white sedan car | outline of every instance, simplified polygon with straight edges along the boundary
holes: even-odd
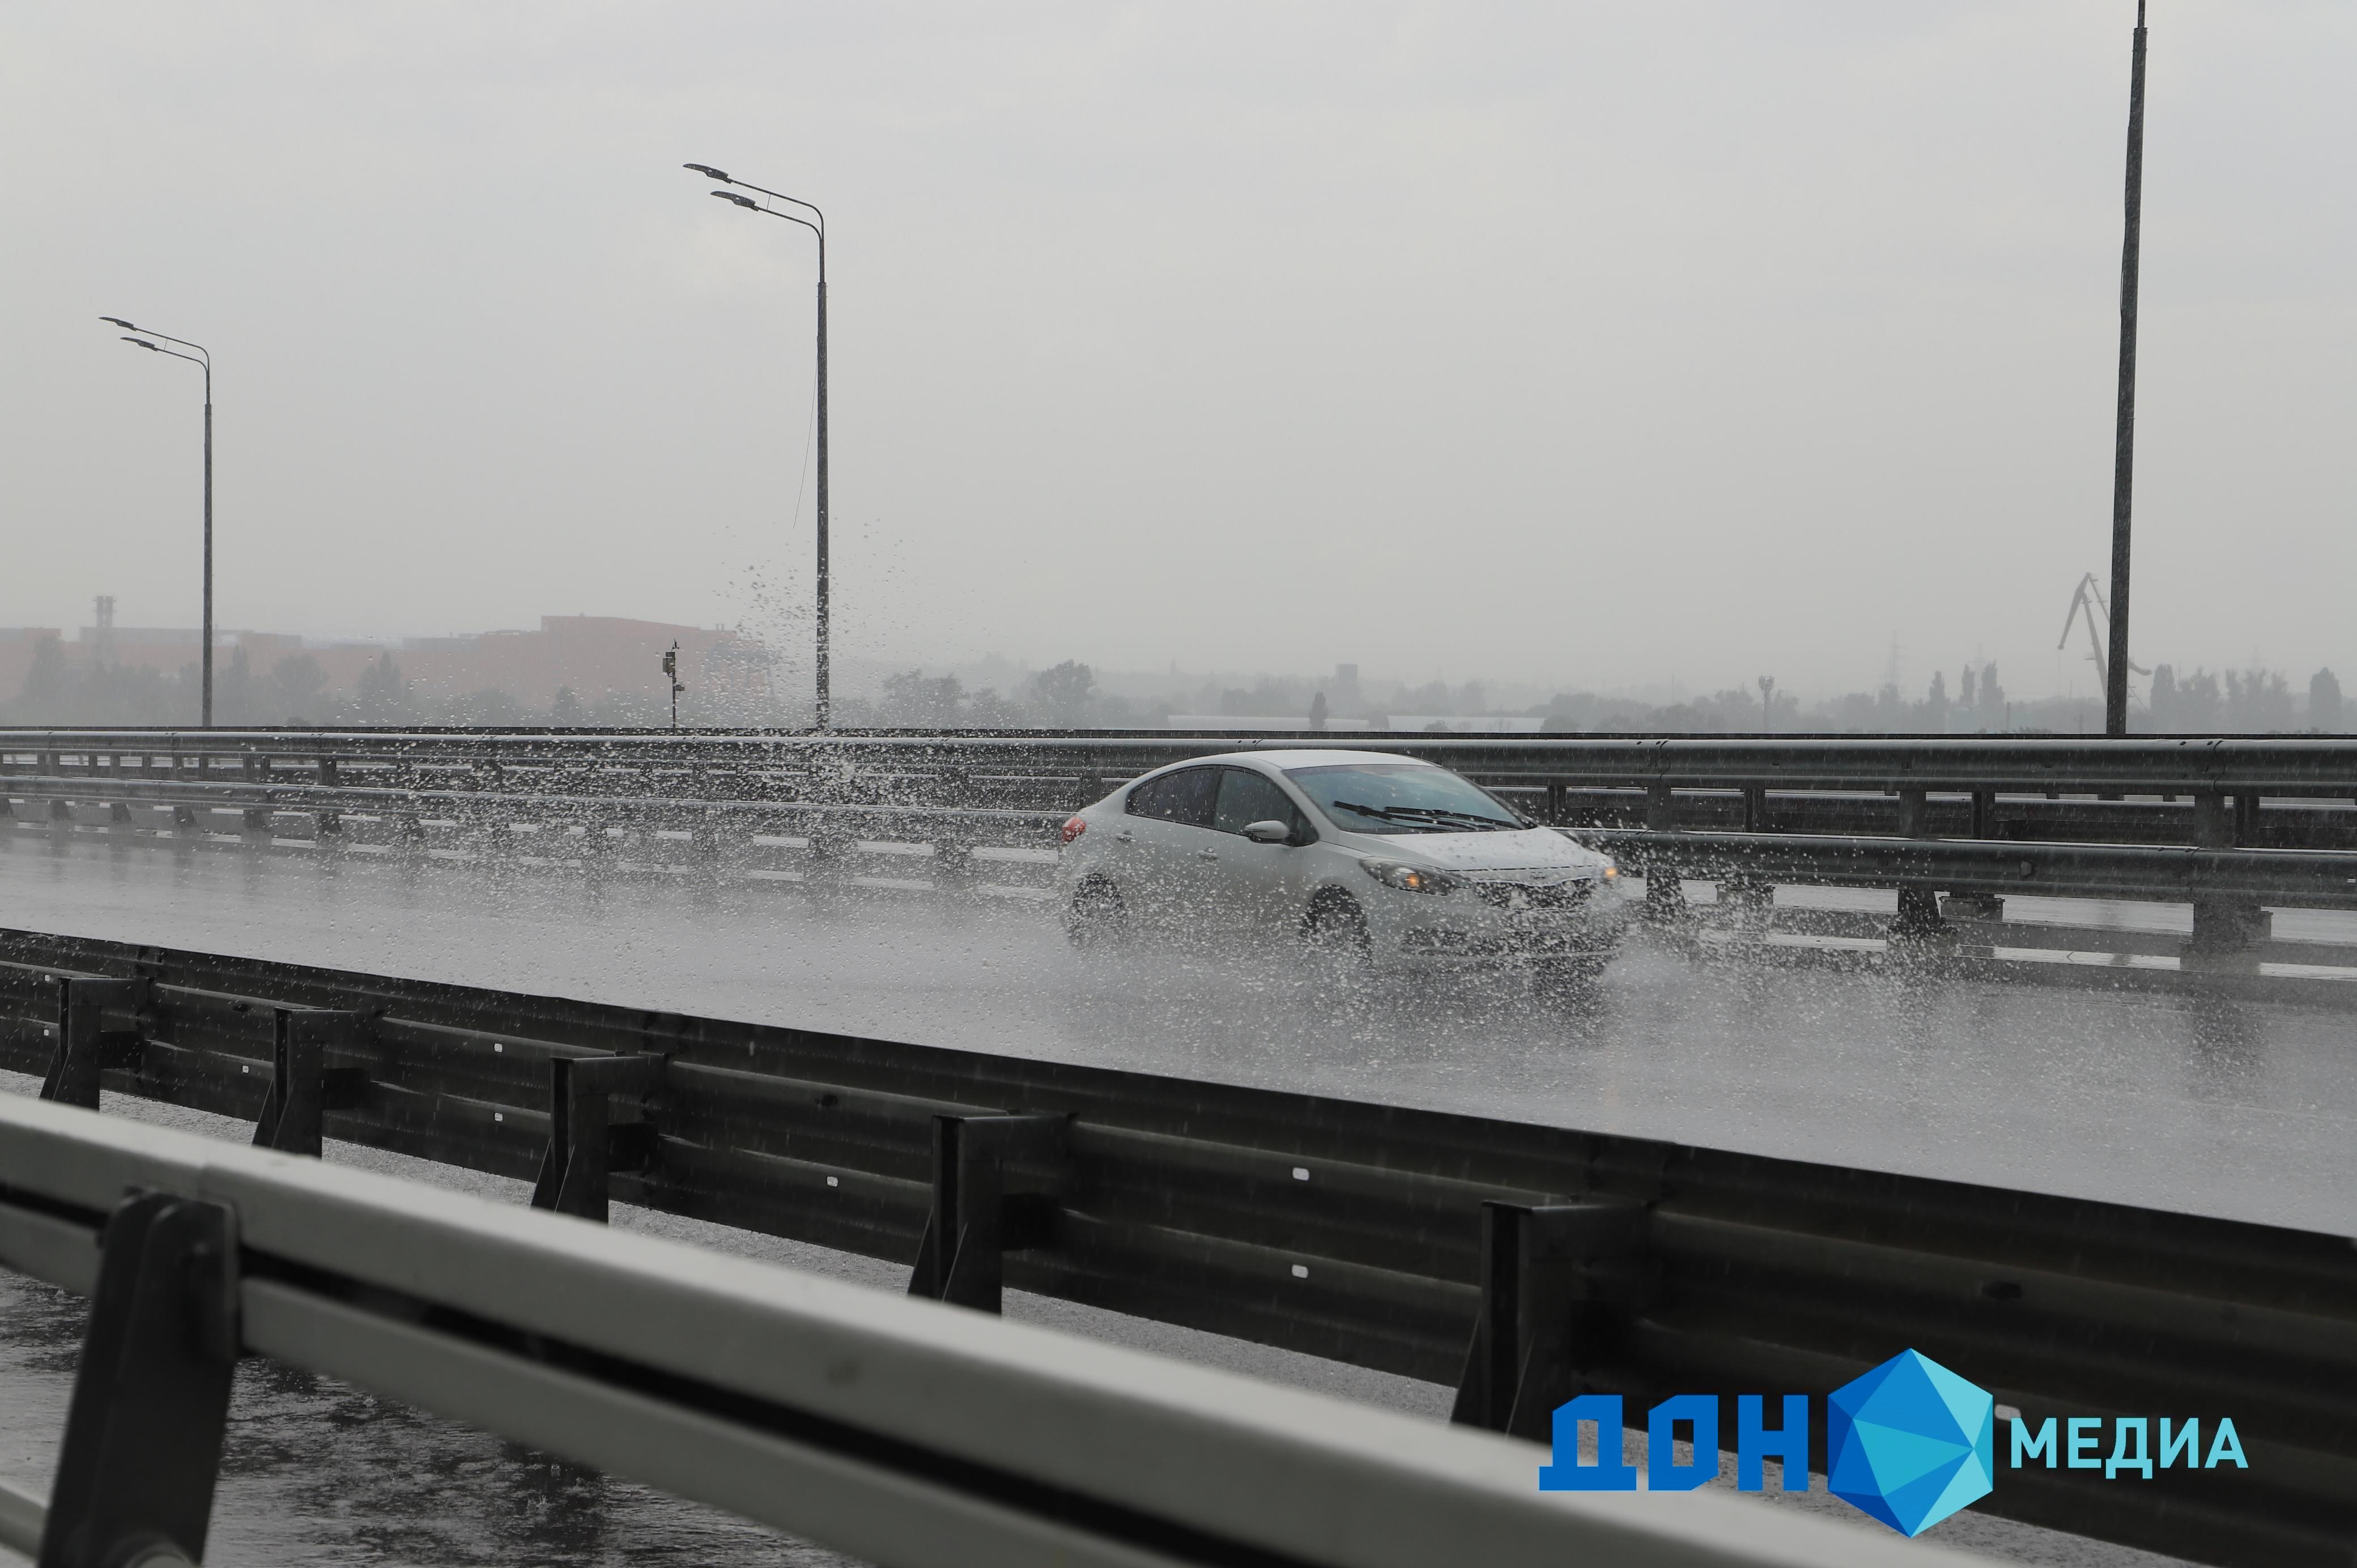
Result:
[[[1537,824],[1453,771],[1407,757],[1346,749],[1245,751],[1189,760],[1141,777],[1065,822],[1058,883],[1072,940],[1082,946],[1121,928],[1179,925],[1283,933],[1316,949],[1383,963],[1416,961],[1514,962],[1556,977],[1592,974],[1609,959],[1629,913],[1610,858]]]

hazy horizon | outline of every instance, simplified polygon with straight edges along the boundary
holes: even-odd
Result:
[[[1257,704],[1239,713],[1260,715],[1276,690],[1291,693],[1293,709],[1307,710],[1313,693],[1364,691],[1361,712],[1527,714],[1570,698],[1665,709],[1700,703],[1724,717],[1747,715],[1759,702],[1756,679],[1652,680],[1609,685],[1549,677],[1543,670],[1480,669],[1455,676],[1344,660],[1316,667],[1120,667],[1077,657],[1107,699],[1169,700],[1172,710],[1217,714],[1227,698],[1248,695]],[[2002,679],[2007,699],[2041,705],[2044,724],[2070,718],[2101,724],[2101,691],[2086,677],[2054,692],[2020,684],[2004,667],[1975,660],[1899,684],[1887,665],[1883,678],[1821,688],[1775,682],[1780,725],[1804,722],[1893,688],[1902,704],[1921,704],[1933,674],[1943,679],[1944,701],[1958,707],[1972,680]],[[837,656],[834,693],[856,703],[876,703],[902,678],[954,679],[974,697],[1019,699],[1051,661],[1017,660],[995,650],[931,660],[882,660],[859,652]],[[491,628],[452,635],[382,635],[223,627],[216,633],[225,647],[242,636],[298,637],[304,650],[364,649],[392,655],[404,677],[401,656],[485,638],[493,643],[539,628]],[[810,682],[806,647],[774,649],[772,685],[779,701],[790,707]],[[635,617],[593,618],[643,624],[660,634],[646,648],[647,689],[660,691],[655,672],[662,637],[692,630],[743,636],[742,628],[654,621]],[[135,639],[146,652],[127,655],[133,664],[156,666],[153,638],[158,631],[187,638],[189,652],[181,678],[194,669],[195,628],[133,628],[117,622],[112,635]],[[2178,681],[2206,675],[2213,684],[2233,674],[2266,673],[2284,677],[2293,693],[2306,690],[2308,671],[2181,666],[2173,671]],[[98,641],[98,628],[68,624],[54,629],[80,650]],[[495,681],[528,710],[549,693]],[[292,653],[268,652],[250,671],[258,679]],[[349,696],[350,681],[330,674],[321,691]],[[2145,680],[2137,679],[2135,714],[2145,719]],[[1437,705],[1423,700],[1436,685],[1450,688]],[[459,693],[429,680],[424,688],[447,698]],[[0,688],[0,710],[8,707],[13,690]],[[1983,714],[1994,723],[2007,709],[1990,709]],[[166,659],[161,672],[175,680]]]

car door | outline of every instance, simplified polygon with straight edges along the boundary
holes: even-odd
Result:
[[[1125,903],[1141,918],[1159,924],[1183,918],[1201,899],[1215,834],[1211,826],[1221,768],[1199,765],[1154,778],[1132,789],[1115,833],[1122,873],[1118,878]]]
[[[1305,864],[1300,848],[1310,837],[1305,815],[1277,782],[1254,768],[1222,767],[1211,820],[1215,837],[1211,856],[1202,862],[1206,905],[1253,924],[1290,923],[1307,901]],[[1288,843],[1259,843],[1243,836],[1245,827],[1265,820],[1285,822],[1293,835]]]

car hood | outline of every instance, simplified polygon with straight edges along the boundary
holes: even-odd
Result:
[[[1349,847],[1371,855],[1443,869],[1469,872],[1519,870],[1579,871],[1601,868],[1608,857],[1577,843],[1554,829],[1537,828],[1523,831],[1383,835],[1347,833],[1339,836]]]

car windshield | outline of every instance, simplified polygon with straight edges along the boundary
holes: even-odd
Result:
[[[1351,763],[1286,769],[1286,773],[1338,826],[1348,832],[1383,834],[1513,831],[1531,825],[1472,783],[1439,767],[1409,763]]]

